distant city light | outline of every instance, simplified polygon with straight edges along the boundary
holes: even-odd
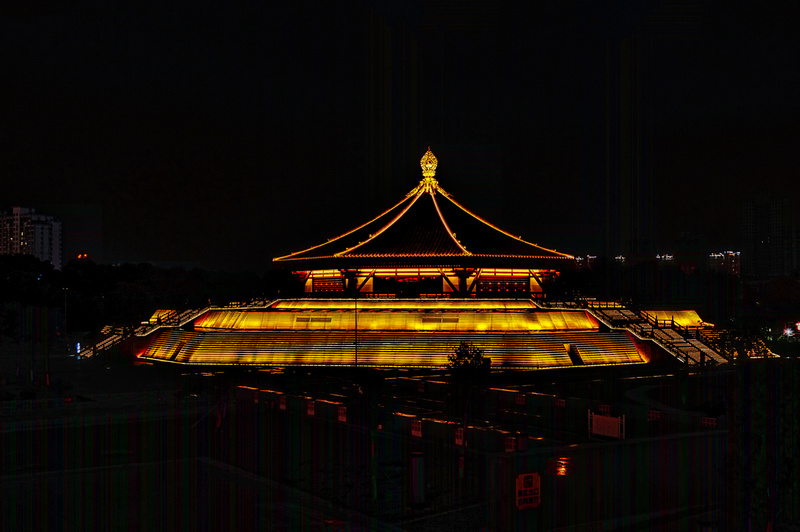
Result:
[[[569,470],[570,458],[566,457],[560,457],[555,460],[555,474],[558,476],[566,476],[569,474]]]
[[[571,458],[565,457],[558,457],[552,459],[548,461],[546,468],[547,472],[551,475],[558,476],[567,476],[571,474],[570,467]],[[534,438],[537,439],[542,439],[540,438]]]

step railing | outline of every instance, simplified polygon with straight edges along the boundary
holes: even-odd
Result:
[[[658,329],[673,329],[684,338],[694,338],[698,339],[726,359],[729,359],[723,353],[719,353],[710,342],[704,340],[701,326],[683,326],[672,319],[666,320],[659,320],[656,315],[644,310],[637,311],[620,302],[614,302],[587,300],[581,300],[578,305],[584,308],[600,321],[609,327],[616,328],[622,327],[632,332],[642,339],[651,339],[660,345],[682,362],[691,365],[700,364],[700,361],[693,352],[689,352],[685,347],[680,346],[673,340],[657,337],[654,331]],[[619,310],[623,309],[630,310],[639,316],[647,323],[651,325],[650,329],[645,328],[643,324],[628,320],[616,319],[603,310],[606,309]]]
[[[142,324],[138,327],[134,329],[123,328],[123,334],[115,333],[110,336],[104,338],[95,343],[88,346],[79,353],[79,356],[90,358],[105,350],[112,348],[131,336],[146,336],[158,329],[164,327],[179,327],[201,315],[214,307],[210,305],[206,307],[198,309],[190,309],[164,320],[158,324]]]
[[[659,320],[656,315],[650,313],[644,310],[640,310],[638,314],[644,319],[648,322],[655,327],[660,328],[674,328],[676,324],[675,325],[674,319],[666,320]]]
[[[718,337],[712,335],[705,331],[698,330],[697,339],[704,344],[715,351],[721,357],[731,363],[734,357],[729,353],[719,348],[718,343]]]
[[[701,362],[696,359],[684,348],[675,344],[675,342],[666,339],[654,338],[655,341],[663,346],[680,360],[688,365],[698,364]]]
[[[81,357],[90,358],[103,351],[111,348],[117,345],[134,333],[124,334],[115,333],[110,336],[103,339],[96,343],[89,346],[82,350],[77,354]]]
[[[653,334],[654,328],[646,328],[640,323],[634,323],[636,322],[627,324],[629,325],[626,327],[637,335],[642,338],[653,338],[654,332]]]
[[[190,309],[161,322],[157,324],[142,324],[136,331],[136,336],[146,336],[163,327],[179,327],[207,312],[216,307],[213,305],[209,305],[198,309]]]

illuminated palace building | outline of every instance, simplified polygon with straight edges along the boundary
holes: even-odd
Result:
[[[437,166],[437,158],[428,149],[421,161],[423,179],[401,201],[372,220],[320,245],[275,259],[276,263],[288,266],[303,279],[306,293],[313,296],[348,296],[384,298],[451,298],[494,297],[538,298],[543,296],[542,284],[558,274],[559,269],[573,266],[575,257],[530,243],[506,232],[474,214],[458,202],[440,186],[434,176]]]
[[[188,364],[317,365],[416,367],[445,367],[447,356],[464,340],[484,350],[495,368],[539,368],[597,364],[642,363],[649,360],[651,348],[627,329],[608,327],[586,308],[545,306],[547,284],[566,268],[575,268],[575,257],[534,244],[503,230],[470,211],[440,186],[435,177],[437,159],[429,149],[421,159],[423,180],[394,206],[367,222],[322,244],[273,259],[275,263],[290,270],[303,283],[303,297],[257,303],[237,307],[209,308],[164,315],[155,326],[143,326],[135,343],[138,357]]]

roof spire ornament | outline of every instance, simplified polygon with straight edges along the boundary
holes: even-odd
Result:
[[[434,177],[435,173],[438,163],[437,159],[428,146],[428,149],[420,161],[420,164],[422,169],[422,173],[424,177]]]
[[[428,149],[421,159],[420,164],[422,169],[423,179],[420,184],[424,192],[435,193],[435,191],[438,187],[438,183],[434,176],[438,163],[437,159],[428,146]]]

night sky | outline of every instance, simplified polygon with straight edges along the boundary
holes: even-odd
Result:
[[[0,211],[21,205],[60,215],[66,223],[65,253],[86,250],[100,262],[145,261],[229,270],[265,271],[273,258],[321,242],[377,214],[415,186],[421,178],[418,161],[429,145],[439,159],[439,184],[475,212],[530,241],[575,254],[670,251],[688,238],[715,252],[740,246],[739,203],[761,189],[797,199],[800,162],[800,8],[796,2],[651,2],[643,1],[505,2],[376,2],[362,1],[112,2],[11,0],[0,5]]]

